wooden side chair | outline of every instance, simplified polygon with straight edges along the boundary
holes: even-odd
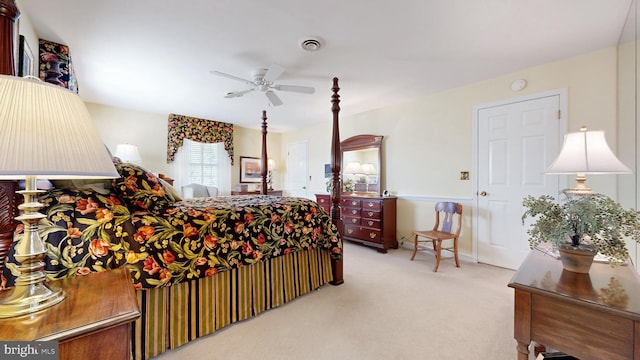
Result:
[[[455,259],[456,266],[460,268],[458,256],[458,240],[461,229],[462,221],[462,205],[454,202],[440,202],[435,205],[436,217],[435,224],[432,230],[421,231],[413,230],[414,238],[414,251],[411,260],[415,260],[414,259],[418,250],[425,250],[435,254],[436,258],[436,264],[433,271],[437,272],[441,259]],[[442,258],[442,250],[448,251],[454,255]],[[446,240],[452,240],[452,244],[445,247],[441,244]],[[431,246],[419,245],[426,242],[431,244]],[[454,221],[458,226],[453,231]],[[454,220],[457,214],[457,221]]]

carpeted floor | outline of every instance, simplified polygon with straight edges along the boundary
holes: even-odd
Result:
[[[435,258],[429,253],[419,253],[414,261],[410,261],[411,251],[402,247],[382,255],[373,249],[350,243],[345,243],[344,275],[345,283],[339,286],[325,285],[318,290],[254,318],[231,326],[155,358],[159,360],[214,359],[314,360],[345,359],[355,360],[420,359],[510,360],[516,358],[516,344],[513,338],[513,289],[506,287],[514,271],[481,264],[462,262],[460,268],[455,268],[453,261],[442,261],[438,273],[432,273]]]

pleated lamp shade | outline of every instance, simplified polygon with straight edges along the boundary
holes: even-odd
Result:
[[[362,174],[362,168],[360,163],[358,162],[352,162],[348,163],[344,171],[345,174]]]
[[[366,163],[364,164],[362,164],[362,173],[366,175],[372,175],[376,174],[376,170],[372,163]]]
[[[119,176],[104,144],[93,124],[85,104],[78,95],[58,86],[31,79],[0,75],[0,179],[23,179],[29,176],[48,179],[99,178],[114,178]]]

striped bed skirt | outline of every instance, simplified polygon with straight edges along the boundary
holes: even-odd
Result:
[[[311,249],[281,256],[247,266],[163,288],[143,289],[136,292],[141,315],[132,328],[132,347],[133,359],[138,360],[150,359],[170,349],[174,349],[190,341],[212,333],[230,324],[250,318],[272,308],[278,307],[327,283],[332,281],[331,261],[330,252],[318,249]]]

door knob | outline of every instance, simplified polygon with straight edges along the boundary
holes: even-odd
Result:
[[[479,194],[482,196],[487,196],[487,192],[485,191],[483,191]]]

